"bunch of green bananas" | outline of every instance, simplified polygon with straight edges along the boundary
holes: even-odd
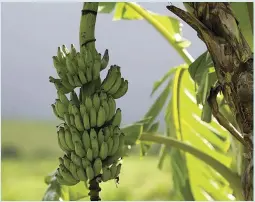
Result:
[[[100,76],[100,71],[106,68],[108,64],[109,60],[108,50],[106,50],[102,58],[100,54],[95,51],[91,51],[85,46],[82,47],[81,52],[77,52],[73,44],[72,43],[70,52],[64,44],[62,48],[58,47],[57,56],[53,56],[53,63],[58,75],[60,79],[56,79],[50,76],[50,82],[54,83],[56,89],[64,93],[68,93],[72,91],[75,87],[81,87],[82,85],[98,79]]]
[[[120,108],[116,108],[116,104],[115,100],[125,95],[128,89],[128,82],[121,77],[120,67],[116,65],[111,66],[105,79],[101,83],[100,72],[107,67],[109,57],[107,49],[102,59],[95,49],[92,55],[89,49],[83,47],[81,55],[77,52],[72,44],[70,54],[64,45],[62,51],[58,47],[58,56],[54,58],[54,64],[58,72],[60,79],[55,79],[50,76],[50,81],[53,81],[57,90],[58,97],[52,106],[54,114],[61,120],[64,121],[63,125],[58,127],[58,141],[60,148],[66,153],[63,157],[59,158],[60,164],[55,176],[60,184],[72,186],[81,181],[87,182],[88,180],[97,179],[104,182],[113,179],[118,179],[122,163],[121,162],[124,145],[125,134],[119,129],[122,117]],[[75,87],[80,87],[78,96],[75,91]],[[70,99],[66,96],[70,92]]]

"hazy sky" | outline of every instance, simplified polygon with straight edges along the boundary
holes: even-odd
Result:
[[[55,70],[52,64],[52,56],[56,55],[57,47],[66,44],[68,49],[72,43],[78,47],[78,40],[80,17],[80,11],[82,7],[82,3],[2,3],[2,89],[2,119],[16,118],[33,119],[55,119],[50,107],[56,97],[56,91],[53,84],[48,81],[49,75],[56,76]],[[121,98],[117,103],[122,109],[124,115],[123,120],[126,123],[130,123],[141,118],[156,97],[150,98],[153,82],[161,78],[168,69],[184,62],[178,54],[154,28],[144,20],[136,21],[112,21],[112,14],[99,14],[97,18],[96,31],[96,46],[98,51],[102,53],[108,47],[110,56],[110,64],[117,64],[122,67],[122,73],[125,78],[129,80],[129,90],[125,97]],[[205,51],[205,46],[198,38],[193,30],[183,22],[183,36],[191,41],[192,45],[188,49],[191,55],[195,58]],[[168,3],[140,3],[142,6],[155,12],[167,15],[172,15],[165,7]],[[183,6],[179,2],[174,5]]]

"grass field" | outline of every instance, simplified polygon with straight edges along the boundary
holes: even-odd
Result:
[[[51,172],[57,167],[58,163],[57,159],[62,153],[57,144],[55,123],[39,122],[33,122],[29,121],[25,122],[15,121],[2,121],[2,146],[5,148],[11,146],[17,149],[18,157],[14,158],[4,158],[2,161],[2,200],[41,200],[47,186],[44,182],[44,176]],[[103,183],[101,196],[103,200],[171,200],[170,192],[172,186],[171,173],[168,166],[162,171],[157,169],[157,157],[147,157],[141,158],[137,156],[131,156],[124,159],[123,168],[120,177],[120,184],[117,189],[114,182]],[[88,200],[88,198],[84,198],[84,200]]]

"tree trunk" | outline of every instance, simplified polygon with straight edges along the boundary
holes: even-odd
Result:
[[[199,3],[186,3],[191,9],[191,13],[186,12],[174,6],[168,6],[167,8],[182,19],[197,31],[199,38],[204,41],[211,55],[214,65],[218,80],[218,84],[217,88],[211,90],[211,91],[208,101],[212,108],[213,114],[220,124],[224,127],[241,142],[242,142],[246,150],[246,158],[247,162],[245,170],[242,177],[243,193],[246,200],[253,200],[253,54],[249,46],[241,32],[238,26],[238,23],[234,16],[230,3],[221,2],[213,3],[208,3],[203,2]],[[239,126],[239,131],[229,124],[226,118],[219,113],[216,98],[218,92],[222,92]]]

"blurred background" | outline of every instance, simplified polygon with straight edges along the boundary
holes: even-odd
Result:
[[[44,182],[44,176],[53,171],[58,165],[58,158],[62,153],[58,146],[56,128],[60,121],[55,118],[50,105],[55,102],[56,94],[55,86],[47,80],[50,75],[56,78],[56,73],[52,63],[52,56],[56,55],[57,47],[64,44],[69,48],[72,43],[79,47],[78,41],[80,17],[82,3],[2,3],[2,34],[2,79],[2,148],[2,200],[41,200],[47,186]],[[96,46],[98,51],[102,53],[108,47],[110,56],[110,64],[117,64],[122,67],[123,77],[129,80],[129,91],[123,98],[117,101],[117,105],[123,110],[123,125],[130,124],[142,118],[157,96],[150,97],[153,82],[161,78],[170,68],[185,62],[160,34],[155,31],[152,26],[145,21],[112,21],[112,14],[98,14],[96,28]],[[120,184],[117,189],[113,181],[103,185],[102,199],[107,200],[171,200],[171,169],[166,165],[162,171],[157,169],[157,156],[160,146],[155,146],[147,157],[139,158],[139,148],[134,149],[131,156],[125,159]],[[205,46],[198,38],[195,32],[183,21],[183,36],[192,42],[188,50],[195,59],[206,50]],[[138,3],[143,7],[157,13],[173,16],[166,8],[167,2],[163,3]],[[163,122],[165,114],[161,114],[159,118]],[[183,9],[182,3],[173,3]],[[164,131],[163,124],[159,130]]]

